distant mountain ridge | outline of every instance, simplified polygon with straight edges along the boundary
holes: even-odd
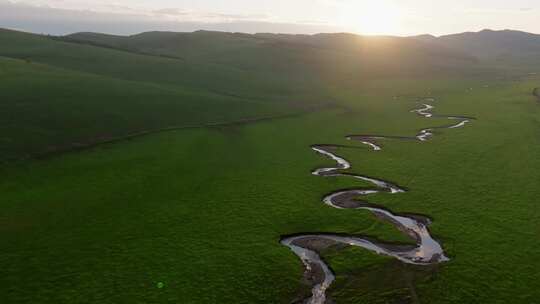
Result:
[[[521,60],[527,60],[534,56],[538,57],[540,53],[540,35],[520,31],[508,30],[497,31],[486,29],[478,32],[468,32],[437,37],[426,35],[412,37],[418,40],[432,43],[469,54],[478,58],[488,60],[510,60],[514,59]]]
[[[437,37],[432,35],[424,35],[405,37],[383,36],[364,36],[346,33],[303,35],[275,34],[268,33],[250,34],[221,32],[199,31],[188,33],[164,32],[147,32],[130,36],[117,36],[93,33],[77,33],[61,37],[68,41],[92,44],[129,50],[171,56],[189,56],[192,51],[197,52],[200,56],[201,47],[207,49],[209,56],[214,55],[224,47],[232,49],[252,48],[257,45],[263,44],[269,46],[298,47],[302,46],[351,52],[372,50],[385,51],[394,50],[393,55],[414,51],[422,54],[446,56],[471,61],[475,60],[523,63],[532,60],[536,60],[540,51],[540,35],[525,32],[510,30],[495,31],[486,29],[478,32],[468,32]]]
[[[282,46],[297,47],[303,46],[348,51],[355,51],[370,47],[379,48],[393,46],[401,43],[400,47],[410,46],[416,43],[419,50],[423,45],[408,37],[380,36],[365,36],[348,33],[325,33],[310,35],[299,35],[264,33],[251,34],[209,31],[200,31],[192,32],[146,32],[129,36],[120,36],[96,33],[76,33],[59,38],[69,41],[128,49],[138,48],[139,51],[147,50],[170,52],[182,52],[189,48],[212,47],[232,47],[237,48],[248,47],[259,44],[274,45],[278,44]],[[424,43],[432,43],[424,39]],[[441,46],[439,50],[445,48]]]

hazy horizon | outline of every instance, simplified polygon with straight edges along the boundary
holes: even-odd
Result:
[[[450,33],[440,35],[436,35],[429,33],[421,33],[412,35],[370,34],[366,34],[343,31],[324,31],[318,32],[296,33],[273,31],[263,31],[253,32],[237,30],[216,29],[196,28],[189,30],[156,30],[152,29],[129,33],[114,33],[103,31],[97,31],[85,30],[55,34],[36,31],[31,31],[19,28],[5,27],[0,26],[0,29],[3,29],[28,33],[41,35],[64,36],[81,33],[92,33],[116,36],[123,36],[127,37],[145,33],[158,32],[183,33],[192,33],[204,31],[209,32],[244,34],[252,35],[259,34],[293,35],[305,35],[310,36],[322,34],[349,34],[361,36],[376,37],[407,37],[426,36],[441,37],[461,34],[466,33],[476,33],[484,31],[492,31],[496,32],[507,31],[522,32],[536,35],[540,35],[540,33],[530,32],[513,29],[502,29],[494,30],[489,28],[473,31],[469,31]],[[275,27],[277,28],[287,26],[287,24],[262,24],[263,27]],[[217,27],[221,26],[236,27],[244,26],[241,24],[211,24]]]
[[[228,1],[202,0],[198,1],[188,0],[176,1],[162,0],[152,1],[140,0],[136,1],[118,0],[113,4],[100,0],[86,1],[74,0],[0,0],[0,27],[42,34],[63,35],[83,31],[122,35],[129,35],[151,31],[163,31],[190,32],[198,30],[206,30],[230,32],[257,33],[263,32],[293,34],[308,34],[345,32],[364,35],[410,36],[428,34],[436,36],[487,29],[498,30],[508,29],[540,34],[540,24],[536,21],[540,5],[530,0],[517,0],[510,3],[500,0],[493,1],[479,0],[468,1],[462,0],[440,2],[436,4],[426,0],[413,0],[401,1],[387,0],[379,1],[319,0],[313,1],[301,0],[290,3],[283,0],[273,1],[269,3],[241,0]],[[455,18],[460,18],[459,24],[455,25]]]

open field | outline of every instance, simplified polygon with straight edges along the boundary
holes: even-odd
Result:
[[[347,34],[296,36],[263,34],[253,35],[218,33],[214,32],[170,33],[151,32],[129,37],[82,33],[63,37],[50,37],[0,29],[0,68],[2,111],[12,114],[0,117],[0,162],[78,148],[121,137],[163,129],[231,122],[297,114],[328,107],[340,107],[335,92],[368,89],[371,82],[391,82],[409,77],[412,83],[434,78],[449,79],[498,77],[513,79],[518,75],[526,75],[534,65],[501,61],[491,62],[429,41],[425,42],[414,38],[364,37]]]
[[[2,84],[0,95],[2,112],[11,114],[0,117],[0,162],[8,161],[77,148],[121,137],[168,128],[178,128],[250,120],[302,113],[333,103],[324,92],[311,85],[309,91],[302,90],[302,80],[288,79],[282,75],[269,82],[269,76],[223,65],[186,62],[182,60],[158,57],[58,41],[41,36],[0,29],[0,77]]]
[[[305,111],[306,107],[273,104],[210,93],[204,91],[129,81],[77,72],[0,57],[0,78],[2,78],[2,89],[0,93],[2,112],[11,114],[1,117],[3,135],[0,139],[0,161],[2,161],[67,150],[140,132],[156,130],[173,127],[185,127],[255,118],[271,117]]]
[[[250,124],[172,131],[101,146],[85,151],[60,155],[44,160],[29,160],[1,167],[0,237],[3,241],[0,264],[5,274],[0,277],[0,294],[7,303],[255,303],[288,303],[310,288],[301,283],[303,267],[294,254],[278,242],[283,235],[311,232],[361,234],[389,241],[408,242],[393,226],[378,221],[368,212],[341,211],[322,205],[320,198],[337,189],[359,186],[354,181],[311,176],[310,170],[332,163],[310,151],[311,144],[354,144],[343,137],[349,134],[415,135],[419,129],[437,124],[437,120],[426,120],[408,112],[419,105],[416,97],[437,97],[435,113],[471,115],[478,119],[468,127],[439,133],[433,140],[425,143],[396,141],[384,142],[384,151],[375,154],[364,144],[338,152],[352,162],[355,172],[396,182],[412,191],[396,196],[377,195],[369,199],[394,211],[426,214],[433,218],[432,235],[441,242],[451,261],[432,268],[407,266],[360,249],[332,248],[323,254],[338,277],[329,294],[338,303],[390,303],[395,302],[448,303],[534,303],[540,296],[533,282],[538,282],[540,211],[536,202],[540,172],[540,109],[530,91],[539,84],[535,79],[515,81],[475,78],[456,80],[452,78],[372,81],[359,88],[328,90],[335,107],[300,116]],[[248,111],[269,113],[258,102],[252,106]],[[163,113],[171,111],[163,101]],[[8,62],[16,70],[19,62]],[[144,94],[154,94],[144,86]]]

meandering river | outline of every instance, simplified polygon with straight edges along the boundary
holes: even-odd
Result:
[[[307,276],[313,278],[312,296],[306,302],[312,304],[326,304],[327,296],[326,292],[335,279],[333,272],[320,256],[317,250],[317,244],[342,244],[364,248],[375,253],[392,257],[404,263],[422,265],[428,265],[448,261],[441,244],[432,237],[429,231],[430,219],[422,216],[408,216],[395,214],[389,210],[376,205],[357,200],[360,197],[382,192],[393,194],[399,194],[407,191],[399,186],[383,180],[344,172],[352,167],[348,161],[334,152],[338,146],[334,145],[316,145],[311,147],[313,151],[331,159],[337,163],[334,167],[320,168],[313,171],[313,175],[324,177],[338,177],[358,179],[373,184],[371,189],[354,189],[342,191],[337,191],[323,198],[323,203],[333,208],[355,210],[366,210],[371,212],[380,219],[390,223],[415,241],[417,245],[396,245],[379,242],[366,238],[333,234],[312,234],[298,235],[282,238],[281,243],[291,249],[301,260],[305,266]],[[447,125],[427,128],[421,130],[413,137],[366,135],[350,135],[345,138],[353,141],[357,141],[370,147],[374,151],[383,151],[380,141],[390,139],[426,141],[432,138],[436,129],[452,129],[464,127],[474,118],[458,116],[446,116],[433,114],[435,99],[431,98],[424,98],[421,107],[410,111],[425,118],[445,118],[453,122]]]

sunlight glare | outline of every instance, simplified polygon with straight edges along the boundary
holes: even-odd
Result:
[[[360,1],[348,1],[340,9],[340,22],[342,26],[354,32],[369,35],[399,34],[402,14],[400,8],[393,2],[385,0],[364,0]]]

